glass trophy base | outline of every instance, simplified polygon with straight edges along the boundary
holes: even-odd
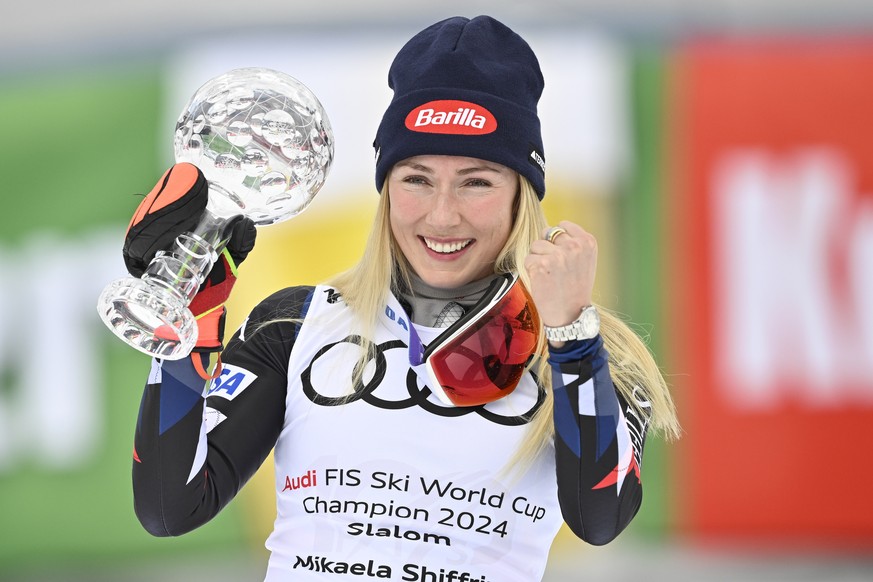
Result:
[[[195,317],[181,299],[164,288],[150,283],[146,280],[129,277],[114,281],[105,288],[98,301],[98,311],[102,320],[116,336],[138,351],[157,358],[169,360],[183,359],[192,351],[197,340],[198,330]]]

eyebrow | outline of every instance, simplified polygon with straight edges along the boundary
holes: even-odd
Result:
[[[456,173],[459,175],[465,175],[481,171],[486,171],[496,173],[501,173],[499,169],[488,165],[483,165],[479,166],[474,166],[460,169]],[[407,167],[414,170],[430,174],[434,173],[433,169],[427,166],[418,163],[406,161],[402,161],[395,164],[398,166]]]

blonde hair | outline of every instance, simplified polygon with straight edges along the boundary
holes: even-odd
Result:
[[[617,314],[598,305],[601,318],[601,336],[609,356],[610,372],[615,387],[636,414],[668,439],[679,437],[680,430],[674,406],[665,380],[647,345]],[[360,323],[362,337],[369,338],[389,292],[397,294],[404,288],[408,288],[410,268],[392,235],[389,216],[390,204],[386,179],[370,233],[361,260],[349,270],[337,275],[327,282],[341,293],[344,301],[356,314]],[[530,286],[529,276],[523,266],[533,241],[538,240],[548,224],[535,190],[526,178],[519,176],[519,190],[516,200],[515,220],[508,238],[494,265],[495,273],[517,272],[525,285]],[[553,401],[547,341],[541,336],[532,368],[545,395],[544,403],[530,420],[527,436],[513,462],[524,465],[538,455],[554,436],[552,417]],[[356,370],[360,374],[366,361],[373,357],[374,345],[366,345]]]

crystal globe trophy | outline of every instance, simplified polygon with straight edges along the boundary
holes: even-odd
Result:
[[[196,321],[188,306],[225,246],[233,219],[243,214],[260,227],[292,218],[308,207],[326,179],[334,156],[334,140],[328,117],[315,95],[299,81],[283,73],[265,68],[233,69],[204,83],[189,100],[175,125],[174,150],[176,162],[191,162],[203,172],[209,188],[207,208],[194,230],[178,235],[170,249],[159,251],[140,278],[126,277],[107,284],[98,300],[98,311],[106,326],[131,347],[158,358],[173,360],[186,357],[195,347],[198,331]]]

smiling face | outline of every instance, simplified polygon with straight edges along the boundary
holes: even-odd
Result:
[[[515,171],[499,164],[474,158],[451,156],[429,155],[409,158],[398,163],[392,169],[388,178],[388,192],[390,199],[390,223],[395,240],[415,273],[428,285],[446,289],[455,288],[492,274],[495,260],[505,244],[512,227],[514,202],[518,189],[518,177]]]

